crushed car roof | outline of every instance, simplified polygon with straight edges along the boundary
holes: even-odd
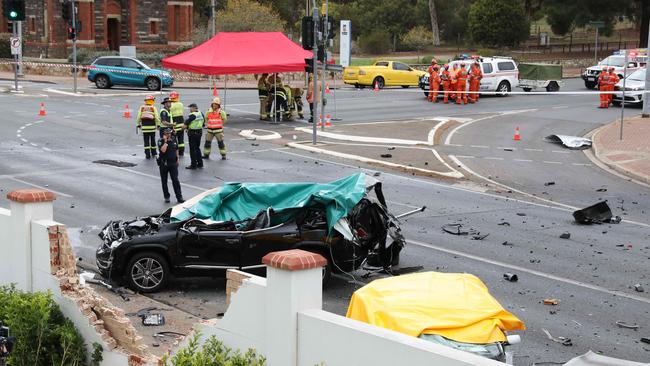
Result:
[[[296,208],[319,207],[325,209],[328,224],[330,231],[340,219],[345,218],[352,209],[366,194],[371,187],[377,184],[377,180],[362,173],[358,173],[329,183],[226,183],[222,186],[205,192],[187,201],[172,208],[171,215],[171,221],[181,221],[194,217],[199,219],[219,222],[232,220],[236,221],[248,219],[256,216],[260,211],[270,208],[277,212],[282,210]]]
[[[453,273],[424,272],[392,277],[376,280],[354,292],[347,313],[347,317],[416,337],[422,334],[436,334],[460,342],[483,344],[506,341],[503,331],[525,330],[524,323],[515,316],[503,308],[495,298],[491,296],[485,284],[477,277],[471,274]]]

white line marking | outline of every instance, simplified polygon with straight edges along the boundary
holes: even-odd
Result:
[[[48,151],[48,152],[52,151],[52,150],[46,147],[42,147],[42,148],[44,151]]]
[[[458,147],[464,147],[464,145],[460,144],[446,144],[447,146]]]
[[[506,150],[510,150],[514,151],[518,149],[514,147],[497,147],[497,149]]]
[[[531,162],[534,160],[524,159],[513,159],[514,161],[523,162]]]
[[[487,149],[491,148],[489,146],[481,145],[470,145],[470,147],[475,148],[483,148]]]
[[[587,167],[592,166],[592,164],[586,163],[572,163],[572,165],[577,166],[583,166]]]
[[[568,151],[563,151],[553,150],[550,152],[555,153],[565,154],[569,154],[572,152]]]
[[[504,160],[504,158],[496,157],[484,157],[484,159],[489,160]]]
[[[476,157],[474,156],[469,156],[461,155],[457,155],[458,158],[468,158],[472,159]]]
[[[19,128],[18,131],[20,131],[24,129],[25,129],[26,126],[23,126]]]
[[[23,138],[21,138],[19,139],[25,143],[26,143],[29,141]]]
[[[523,149],[526,151],[542,152],[544,151],[541,149],[525,148]]]
[[[49,191],[61,196],[70,198],[74,196],[67,194],[57,191],[53,190],[49,187],[45,187],[25,181],[14,177],[12,177],[8,178],[17,182],[31,186],[37,188]]]
[[[349,135],[335,133],[331,132],[327,132],[318,130],[316,135],[337,140],[360,142],[387,144],[412,145],[431,145],[426,141],[414,140],[398,139],[378,137],[372,137]],[[312,134],[313,130],[309,128],[298,127],[294,130],[310,134]]]
[[[30,143],[30,145],[35,147],[38,146],[38,145],[34,143]]]
[[[32,125],[32,123],[28,123],[24,126],[27,127],[28,127]]]
[[[560,109],[567,108],[570,106],[555,106],[557,107],[552,107],[552,109]]]
[[[543,163],[550,164],[563,164],[562,162],[550,161],[543,161]]]
[[[443,125],[449,121],[447,120],[442,120],[432,128],[429,132],[427,140],[429,144],[430,145],[434,145],[434,141],[435,135],[439,128]]]
[[[21,134],[17,134],[17,137],[20,138],[23,136]]]
[[[501,116],[513,114],[524,113],[528,112],[537,111],[537,109],[528,109],[524,110],[516,110],[512,111],[492,112],[497,114],[489,116],[470,121],[462,124],[453,129],[447,136],[444,143],[445,145],[449,145],[451,143],[451,139],[456,132],[465,127],[477,122]]]
[[[234,108],[230,108],[232,106],[229,106],[229,109],[231,111],[236,111],[242,113],[248,114],[255,115],[259,116],[259,112],[252,112],[239,109]]]
[[[616,290],[612,290],[599,286],[571,279],[511,264],[495,260],[485,258],[475,255],[455,250],[445,248],[431,244],[412,240],[407,240],[407,243],[435,250],[449,254],[463,257],[477,261],[513,270],[519,273],[526,273],[552,280],[569,284],[612,295],[650,304],[650,299]]]

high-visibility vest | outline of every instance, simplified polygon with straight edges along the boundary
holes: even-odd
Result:
[[[223,129],[224,123],[223,119],[221,115],[221,111],[215,111],[209,110],[206,116],[207,120],[207,129],[214,130]]]
[[[180,102],[172,102],[170,109],[170,113],[172,117],[172,121],[174,121],[176,125],[175,128],[176,131],[180,131],[182,128],[184,121],[184,116],[183,118],[184,111],[184,107],[182,103]]]
[[[195,119],[190,123],[188,128],[191,130],[200,130],[203,128],[204,122],[204,117],[202,113],[197,111],[198,112],[193,112],[189,114],[196,116],[195,117]]]
[[[140,107],[139,114],[140,118],[137,125],[141,126],[142,132],[155,132],[156,128],[156,114],[157,112],[155,107],[151,105],[144,105]]]

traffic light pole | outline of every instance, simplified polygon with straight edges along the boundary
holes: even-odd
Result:
[[[17,93],[18,89],[18,55],[16,54],[17,55],[13,55],[14,61],[14,74],[15,90]],[[18,37],[17,28],[17,23],[16,21],[12,21],[12,27],[13,37]]]
[[[326,0],[325,5],[324,19],[323,26],[323,46],[324,44],[323,51],[322,70],[321,95],[323,105],[321,113],[323,117],[321,128],[322,132],[325,130],[326,120],[325,109],[327,101],[325,97],[326,83],[326,75],[327,53],[327,47],[329,40],[328,11],[328,0]]]
[[[312,142],[315,146],[317,142],[317,130],[318,108],[318,66],[317,62],[318,60],[318,43],[321,38],[319,35],[319,23],[320,23],[318,11],[315,0],[314,0],[312,6],[313,10],[314,38],[312,52],[313,50],[313,65],[312,69],[313,77],[312,110]]]
[[[76,41],[77,37],[76,20],[76,10],[75,1],[71,1],[72,26],[74,30],[74,38],[72,39],[73,47],[73,90],[76,95],[77,92],[77,56]]]

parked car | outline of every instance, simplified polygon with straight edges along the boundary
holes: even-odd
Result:
[[[96,87],[100,89],[110,88],[114,85],[118,85],[135,86],[139,87],[143,86],[153,91],[161,89],[161,80],[163,87],[171,87],[174,81],[170,73],[166,71],[156,69],[152,69],[141,61],[131,57],[109,56],[96,58],[91,65],[87,76],[89,81],[95,83]]]
[[[448,347],[476,354],[491,359],[509,362],[506,346],[517,343],[521,340],[518,335],[506,335],[506,331],[525,330],[525,324],[514,315],[503,308],[495,298],[491,296],[485,284],[477,277],[471,274],[459,273],[422,272],[374,280],[352,294],[346,317],[395,331]]]
[[[250,270],[263,267],[262,257],[271,252],[292,249],[301,249],[321,254],[329,261],[323,272],[323,283],[327,283],[332,271],[351,272],[363,266],[388,268],[399,263],[399,254],[405,243],[397,221],[387,210],[380,182],[363,174],[357,174],[327,184],[305,183],[230,183],[199,195],[163,213],[129,220],[112,220],[104,227],[99,235],[103,242],[96,251],[96,263],[102,275],[109,279],[127,283],[134,291],[155,292],[164,287],[171,276],[213,276],[226,269]]]
[[[474,58],[468,58],[456,60],[449,62],[449,68],[452,69],[455,64],[466,63],[465,68],[469,71],[471,64],[478,60],[481,65],[483,76],[480,85],[480,91],[498,92],[498,96],[505,96],[514,88],[518,86],[519,80],[519,71],[517,65],[512,58],[506,57],[478,57]],[[424,96],[428,96],[429,86],[429,75],[425,74],[420,78],[419,85],[424,92]],[[469,88],[469,82],[466,87]]]
[[[603,67],[607,66],[607,67],[611,66],[615,68],[615,73],[618,75],[619,79],[623,79],[625,72],[625,53],[628,50],[621,50],[616,52],[612,55],[600,61],[596,66],[592,66],[586,69],[581,76],[584,81],[585,87],[589,89],[596,89],[598,85],[598,79]],[[647,53],[642,50],[637,50],[639,55],[633,58],[628,59],[627,74],[625,75],[630,75],[639,69],[645,66],[647,59]]]
[[[426,72],[414,69],[403,63],[395,61],[377,61],[371,66],[356,66],[346,67],[343,72],[343,79],[345,84],[353,85],[358,88],[366,86],[377,86],[380,90],[386,86],[401,86],[405,88],[412,86],[417,86],[419,79],[422,75],[426,75]]]
[[[556,64],[526,63],[519,63],[519,87],[528,92],[534,89],[542,88],[549,92],[555,92],[560,90],[561,85],[563,85],[562,76],[562,65]]]
[[[625,80],[625,101],[626,105],[643,106],[643,95],[645,88],[646,68],[642,68],[629,75]],[[612,103],[617,106],[620,106],[623,101],[623,87],[624,81],[620,80],[615,86],[615,93],[612,99]]]

